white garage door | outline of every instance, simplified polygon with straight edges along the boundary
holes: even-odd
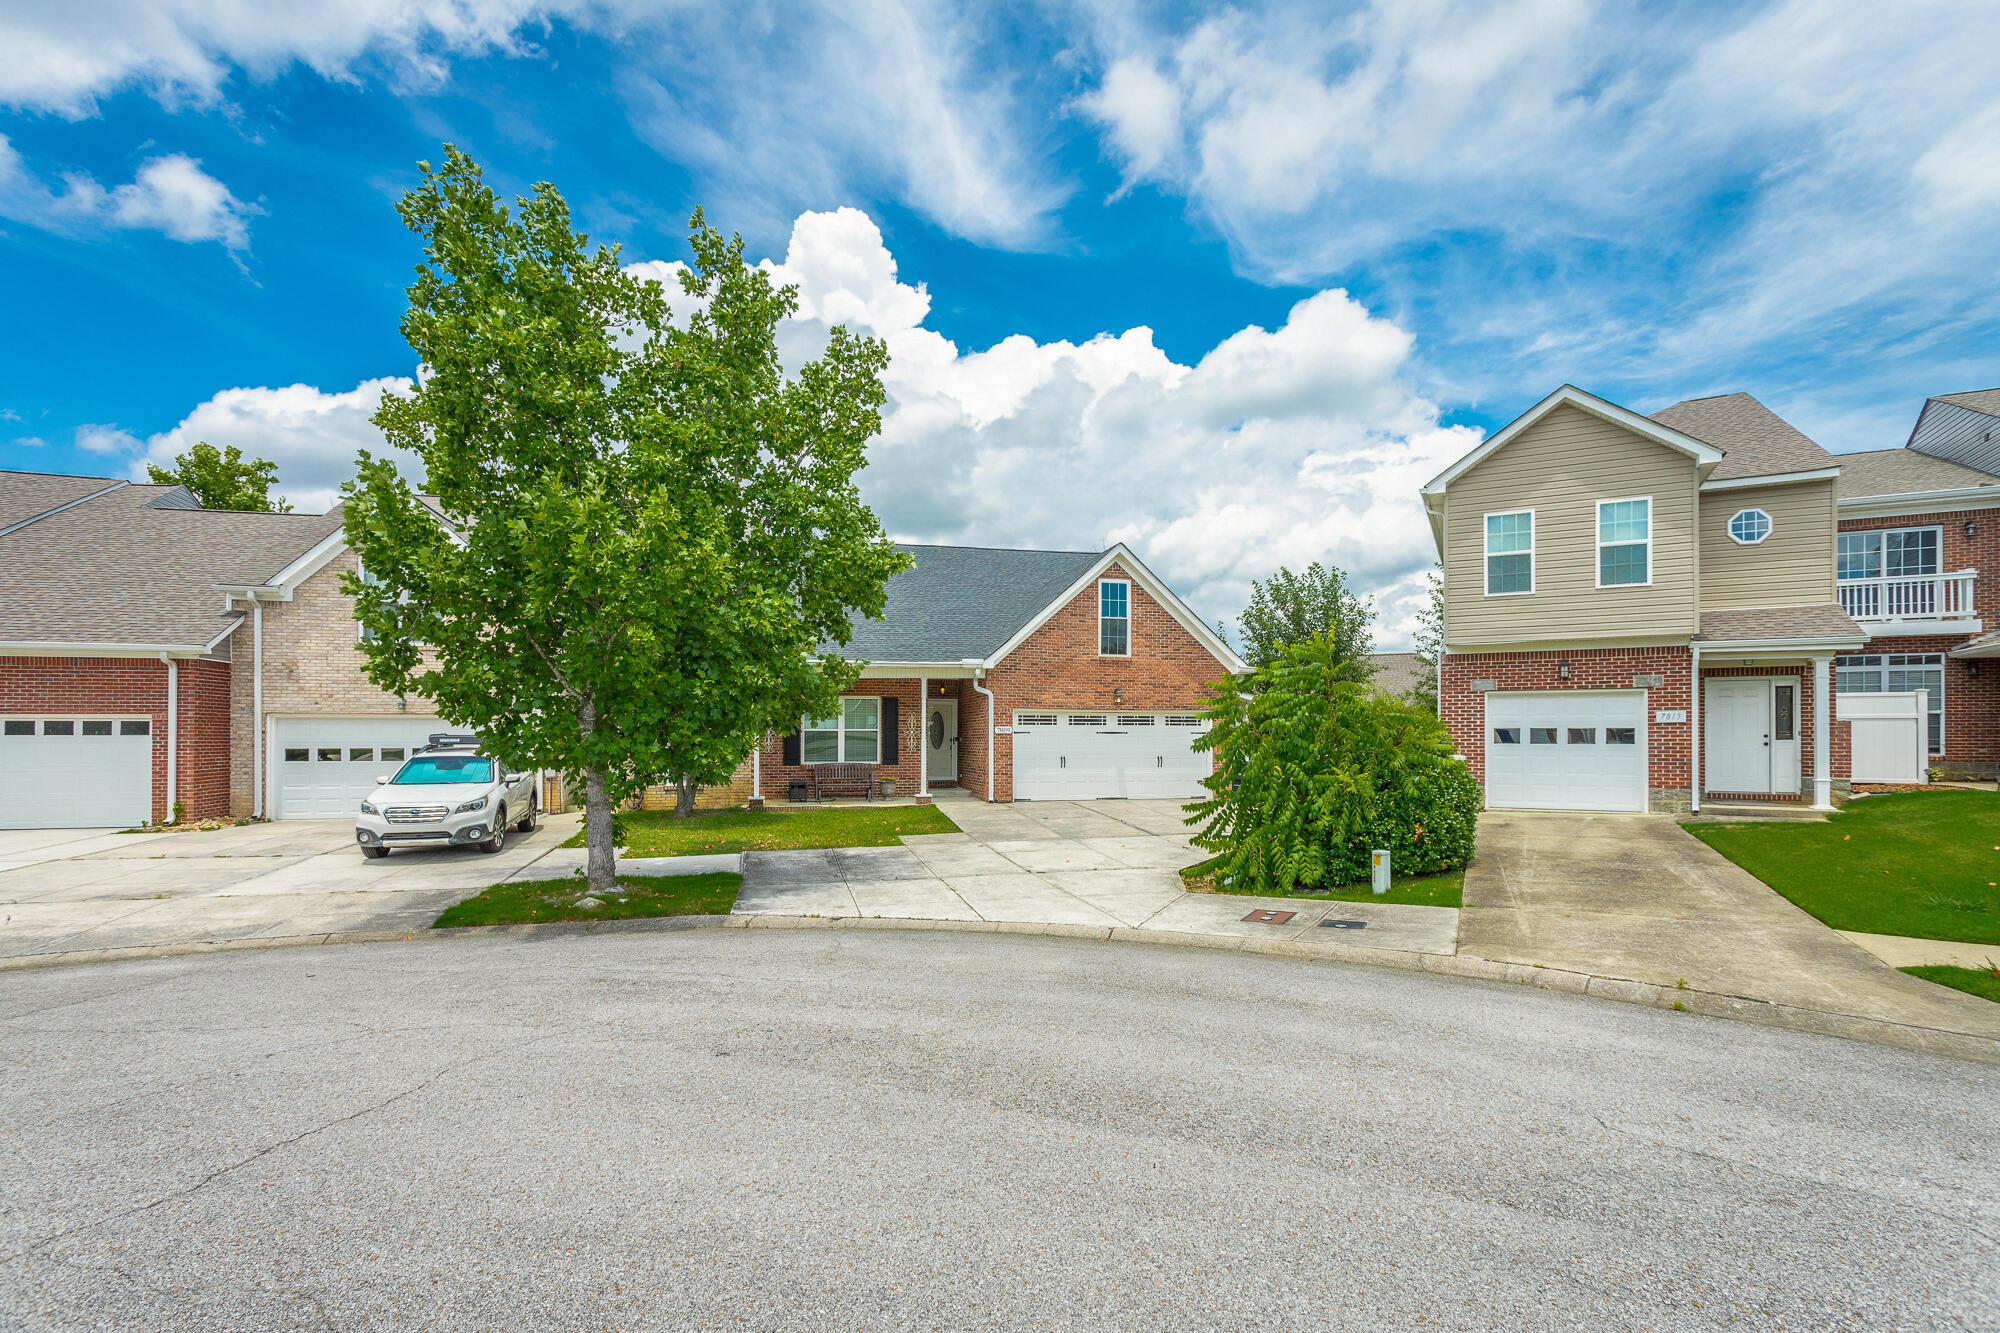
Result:
[[[376,787],[375,777],[393,773],[433,733],[455,730],[434,718],[414,718],[401,714],[376,717],[292,717],[275,719],[272,752],[274,773],[272,817],[278,819],[316,819],[349,818],[357,814],[359,802]]]
[[[51,828],[132,827],[152,818],[153,740],[150,719],[39,716],[0,719],[0,828]]]
[[[1497,808],[1642,811],[1648,810],[1646,696],[1642,691],[1577,691],[1544,693],[1487,693],[1486,698],[1485,768],[1487,805]]]
[[[1016,799],[1192,798],[1208,795],[1199,781],[1211,771],[1210,753],[1190,750],[1190,743],[1204,728],[1203,718],[1193,714],[1048,712],[1015,714],[1013,734],[1013,792]]]

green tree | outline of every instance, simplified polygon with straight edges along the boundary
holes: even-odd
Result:
[[[1401,700],[1382,697],[1349,677],[1332,639],[1322,636],[1284,650],[1276,661],[1256,670],[1242,688],[1218,689],[1208,710],[1212,725],[1194,744],[1217,753],[1217,769],[1204,783],[1212,795],[1188,807],[1195,845],[1218,854],[1217,877],[1241,891],[1274,893],[1341,885],[1367,877],[1371,849],[1386,847],[1399,874],[1434,873],[1462,866],[1469,861],[1481,793],[1439,719]]]
[[[403,222],[426,243],[401,329],[426,370],[412,393],[386,393],[374,419],[388,440],[422,459],[426,496],[420,497],[388,461],[363,453],[347,493],[346,531],[369,576],[344,580],[366,628],[367,674],[383,688],[427,696],[450,723],[476,728],[494,755],[516,765],[549,765],[582,778],[590,890],[614,887],[613,804],[657,781],[720,782],[768,731],[831,712],[858,670],[820,647],[848,642],[853,614],[880,615],[887,578],[903,564],[853,482],[879,424],[885,347],[835,327],[822,354],[788,379],[779,363],[775,331],[797,302],[696,213],[690,223],[691,265],[680,280],[689,315],[673,318],[665,290],[624,270],[617,252],[575,231],[563,196],[546,182],[508,209],[467,156],[447,145],[445,161],[400,201]]]
[[[1331,644],[1347,680],[1365,680],[1373,673],[1369,658],[1372,648],[1373,608],[1349,590],[1343,572],[1314,561],[1301,575],[1281,566],[1266,582],[1253,581],[1250,600],[1239,621],[1245,660],[1255,668],[1276,662],[1285,648],[1324,636]]]
[[[1414,636],[1414,650],[1420,666],[1419,679],[1410,694],[1416,704],[1435,714],[1439,712],[1438,669],[1444,650],[1444,587],[1441,561],[1427,575],[1427,600],[1417,616],[1418,624]]]
[[[277,481],[275,462],[261,458],[245,460],[237,446],[231,445],[221,452],[204,440],[175,458],[171,469],[148,464],[148,479],[155,484],[185,486],[206,509],[290,513],[291,505],[270,495],[270,489]]]

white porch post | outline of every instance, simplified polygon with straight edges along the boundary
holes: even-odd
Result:
[[[1699,672],[1700,644],[1694,643],[1691,648],[1690,736],[1691,786],[1691,813],[1700,813],[1703,784],[1702,748],[1701,681]]]
[[[1829,657],[1820,656],[1812,658],[1814,690],[1814,810],[1832,810],[1832,779],[1830,761],[1831,700],[1832,688]]]
[[[764,800],[761,788],[761,750],[765,737],[760,736],[753,750],[752,761],[752,791],[749,805],[752,810],[760,810],[764,808]]]
[[[166,794],[167,820],[175,823],[174,806],[177,800],[178,738],[178,674],[175,659],[163,656],[166,668],[167,752],[166,781]]]
[[[919,677],[919,707],[917,718],[919,725],[918,747],[919,757],[919,779],[916,799],[919,804],[927,803],[930,799],[928,784],[928,676]]]
[[[251,603],[253,624],[253,688],[252,710],[253,816],[261,818],[265,815],[265,751],[262,664],[263,666],[261,599],[253,598]]]

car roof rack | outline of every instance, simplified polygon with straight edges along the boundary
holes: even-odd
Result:
[[[429,736],[427,745],[421,748],[425,751],[432,751],[448,749],[477,749],[480,743],[476,735],[465,733],[434,733]]]

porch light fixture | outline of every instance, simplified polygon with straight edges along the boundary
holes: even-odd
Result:
[[[1964,524],[1964,533],[1966,537],[1971,538],[1977,536],[1977,525],[1975,521],[1966,521]]]
[[[1113,695],[1113,699],[1114,705],[1122,705],[1122,688],[1114,688]]]
[[[1978,663],[1977,659],[1966,659],[1967,674],[1975,677],[1978,673]]]
[[[1565,658],[1559,660],[1558,669],[1558,678],[1565,681],[1569,680],[1571,674],[1569,661]]]

